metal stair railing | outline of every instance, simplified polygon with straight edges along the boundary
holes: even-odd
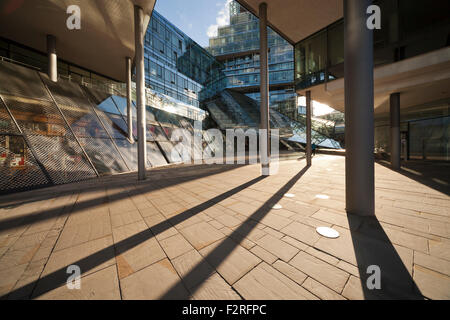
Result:
[[[236,102],[232,96],[226,91],[222,91],[221,93],[221,97],[222,97],[225,103],[230,109],[234,116],[237,121],[248,126],[256,126],[256,124],[245,111],[238,102]]]

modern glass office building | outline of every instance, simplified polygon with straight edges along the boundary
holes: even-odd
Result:
[[[260,82],[259,30],[259,20],[234,0],[230,5],[230,25],[219,27],[217,36],[210,39],[209,51],[216,59],[224,64],[225,79],[219,79],[225,87],[244,93],[249,97],[257,101],[260,101],[259,86]],[[269,63],[270,107],[292,119],[296,119],[297,113],[297,101],[293,86],[294,55],[292,46],[272,29],[268,28]]]
[[[44,72],[48,69],[48,59],[45,53],[5,38],[0,38],[0,173],[0,194],[44,186],[68,183],[108,175],[137,170],[137,112],[134,100],[132,104],[133,139],[128,138],[126,87],[124,83],[66,61],[58,59],[58,82],[50,81]],[[193,133],[193,120],[204,120],[206,113],[199,108],[199,93],[213,76],[212,72],[221,70],[220,65],[211,55],[160,15],[154,11],[145,36],[146,101],[147,167],[156,167],[183,161],[181,154],[175,149],[176,142],[170,140],[174,129],[183,128]],[[212,150],[219,145],[209,141],[208,133],[203,132],[207,147]],[[132,82],[132,97],[135,93],[135,86]]]
[[[221,77],[222,65],[209,53],[161,15],[155,11],[152,15],[145,39],[145,52],[146,86],[155,91],[167,95],[192,106],[199,107],[200,103],[200,92]]]
[[[0,193],[15,191],[42,186],[68,183],[101,176],[133,171],[138,168],[137,145],[137,108],[133,101],[131,122],[133,130],[129,136],[127,118],[126,84],[114,78],[58,57],[57,81],[52,80],[46,75],[50,61],[44,52],[7,38],[0,38],[0,130],[0,172],[5,178],[0,183]],[[246,41],[241,39],[258,35],[258,22],[253,15],[233,2],[231,16],[231,25],[220,29],[218,34],[228,34],[225,38],[230,44],[221,48],[227,53],[214,55],[201,47],[157,12],[153,12],[144,38],[144,57],[146,88],[146,124],[147,168],[182,162],[182,155],[175,149],[177,142],[170,139],[174,129],[183,128],[193,133],[193,120],[205,120],[206,112],[199,108],[204,101],[217,96],[224,102],[222,114],[233,119],[234,123],[228,123],[230,128],[249,126],[256,129],[259,124],[259,58],[257,41]],[[304,145],[304,126],[300,123],[291,121],[296,112],[296,95],[293,88],[293,47],[270,30],[270,73],[271,126],[277,128],[286,129],[283,139]],[[315,142],[325,147],[340,147],[323,135],[314,131]],[[197,155],[208,148],[213,152],[221,146],[203,131],[203,138],[207,143]],[[223,121],[215,117],[217,127],[226,130],[228,118]],[[232,45],[235,31],[240,40],[241,46]],[[245,28],[244,36],[234,28]],[[133,100],[135,95],[135,84],[131,83]]]
[[[389,65],[399,63],[419,65],[419,62],[413,62],[412,58],[418,59],[425,54],[439,51],[450,45],[450,20],[449,16],[450,4],[445,0],[427,1],[391,0],[375,0],[374,4],[381,8],[381,29],[374,29],[374,57],[375,77],[389,72]],[[413,73],[409,74],[411,92],[399,91],[402,103],[409,105],[401,110],[400,125],[403,158],[418,159],[450,160],[449,154],[450,148],[449,140],[450,132],[450,101],[447,97],[448,85],[436,85],[436,90],[430,86],[440,78],[436,69],[429,82],[430,89],[420,89],[412,79]],[[299,91],[326,84],[333,86],[333,80],[344,78],[344,21],[341,19],[296,44],[295,49],[295,88]],[[390,153],[390,134],[389,93],[383,97],[375,96],[375,150],[380,153]],[[425,77],[429,72],[425,68],[421,74]],[[397,83],[402,83],[401,78],[397,76]],[[398,72],[407,67],[398,67]],[[436,58],[424,59],[431,62]]]

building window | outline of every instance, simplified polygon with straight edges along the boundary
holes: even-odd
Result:
[[[159,65],[157,65],[157,77],[161,78],[162,80],[163,78],[163,68]]]

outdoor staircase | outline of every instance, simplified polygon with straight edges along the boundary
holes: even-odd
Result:
[[[225,130],[230,128],[234,128],[238,126],[228,115],[228,114],[223,111],[217,106],[216,101],[217,100],[211,100],[206,103],[206,105],[213,119],[218,125],[221,130]]]
[[[236,121],[246,127],[252,127],[254,128],[258,126],[257,124],[249,115],[244,109],[241,104],[236,101],[230,94],[226,89],[220,93],[220,97],[227,110],[231,113]]]

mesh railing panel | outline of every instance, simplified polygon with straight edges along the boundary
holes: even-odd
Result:
[[[0,93],[16,96],[24,97],[28,97],[36,99],[50,101],[50,98],[36,71],[20,66],[8,62],[0,61]]]
[[[83,93],[79,84],[62,79],[60,79],[56,82],[50,81],[47,76],[43,76],[44,83],[46,84],[53,96],[53,97],[59,106],[64,105],[79,107],[85,109],[87,104],[86,98]]]
[[[35,186],[50,184],[38,165],[31,151],[26,144],[24,138],[21,136],[16,136],[0,135],[0,192],[8,190],[14,191]]]
[[[122,138],[124,134],[126,137],[128,130],[128,128],[126,123],[120,115],[113,114],[109,113],[104,113],[113,123],[113,127],[120,133],[124,133],[120,135],[122,135]]]
[[[165,135],[168,139],[170,141],[172,134],[175,128],[171,126],[168,126],[164,125],[166,126],[161,126],[161,128]]]
[[[126,139],[128,130],[126,120],[126,99],[89,88],[61,79],[57,83],[51,82],[45,74],[39,75],[36,71],[5,62],[0,62],[0,93],[20,128],[23,132],[23,136],[15,125],[4,105],[0,102],[0,173],[2,178],[0,182],[0,191],[18,189],[54,183],[59,184],[68,183],[96,177],[96,170],[102,175],[119,173],[137,169],[137,143],[132,144]],[[182,159],[169,138],[175,128],[185,127],[192,133],[192,122],[182,122],[184,118],[161,111],[157,112],[167,125],[162,127],[154,110],[146,107],[147,125],[147,167],[161,166],[169,163],[180,163]],[[133,102],[133,135],[137,137],[136,108]],[[50,96],[45,86],[47,86],[51,94]],[[14,147],[10,148],[12,140]],[[40,170],[45,166],[45,171]]]
[[[88,138],[79,138],[81,145],[82,145],[99,174],[106,175],[118,173],[127,172],[128,170],[125,164],[117,150],[110,139]]]
[[[86,137],[107,138],[109,137],[100,122],[96,114],[95,114],[89,101],[81,89],[79,85],[64,80],[60,80],[57,84],[44,79],[56,102],[66,118],[72,129],[77,137]]]
[[[138,167],[137,148],[137,143],[131,144],[128,140],[124,139],[113,139],[122,155],[128,166],[132,171],[137,171]]]
[[[21,133],[19,131],[13,122],[6,109],[2,102],[0,100],[0,134],[5,133],[10,133],[17,134]]]
[[[26,134],[57,135],[55,136],[65,135],[68,130],[65,123],[58,110],[52,102],[42,101],[32,99],[17,97],[3,95],[6,104],[21,128],[22,131]]]
[[[86,92],[93,98],[93,101],[95,104],[99,104],[103,101],[107,99],[111,96],[109,93],[98,90],[84,86],[82,86],[82,89]]]
[[[160,166],[167,165],[167,162],[163,155],[158,147],[155,142],[147,142],[147,156],[149,163],[150,161],[151,166],[155,167]]]
[[[174,145],[170,142],[158,142],[166,157],[169,161],[171,163],[178,163],[182,162],[181,156],[180,155],[175,149]]]
[[[119,139],[126,139],[128,134],[127,133],[127,128],[124,121],[119,116],[111,114],[106,114],[102,111],[97,109],[95,111],[102,122],[107,131],[111,136],[112,138]]]
[[[84,155],[71,132],[65,123],[57,108],[50,102],[4,96],[5,102],[24,133],[28,138],[39,159],[47,170],[55,184],[61,184],[96,177],[95,172]]]
[[[29,140],[38,157],[49,173],[54,183],[59,184],[74,182],[97,177],[95,172],[82,152],[82,151],[72,134],[69,134],[61,136],[28,135]]]

